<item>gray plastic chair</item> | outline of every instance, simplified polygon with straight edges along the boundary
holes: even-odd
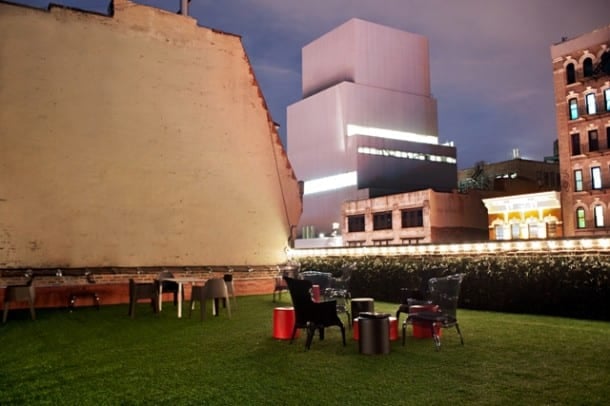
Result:
[[[191,293],[191,302],[189,308],[189,317],[191,317],[192,311],[194,308],[196,300],[200,302],[201,320],[204,320],[206,316],[206,302],[209,298],[214,300],[215,315],[217,316],[220,311],[220,299],[224,299],[226,302],[226,308],[229,319],[231,315],[229,296],[227,286],[223,278],[216,278],[212,279],[208,279],[204,286],[193,286]]]
[[[3,325],[7,320],[10,302],[15,301],[28,301],[29,305],[30,312],[32,320],[36,319],[34,306],[35,300],[35,288],[32,284],[33,278],[29,278],[31,279],[25,284],[21,285],[10,285],[6,287],[3,306],[4,306],[3,315]]]

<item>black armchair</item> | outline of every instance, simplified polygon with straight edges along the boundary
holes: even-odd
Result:
[[[276,292],[278,295],[279,300],[281,300],[281,296],[283,291],[288,290],[287,285],[283,277],[297,278],[296,277],[300,268],[291,266],[286,266],[282,268],[278,266],[278,272],[275,278],[275,285],[273,293],[273,302],[276,302]]]
[[[424,311],[416,313],[410,313],[407,319],[403,324],[402,333],[403,345],[405,344],[407,324],[419,323],[427,324],[431,331],[437,351],[440,350],[441,344],[437,329],[441,327],[446,328],[455,327],[460,338],[461,344],[464,345],[464,341],[459,326],[457,315],[457,306],[459,297],[460,289],[464,274],[455,274],[444,277],[432,278],[428,281],[431,302],[438,307],[438,311]]]
[[[324,328],[332,326],[336,326],[340,328],[342,336],[342,341],[344,346],[346,345],[345,332],[344,326],[337,314],[337,305],[336,300],[316,303],[312,299],[311,294],[312,282],[308,280],[301,280],[288,277],[284,277],[290,293],[295,311],[295,323],[290,341],[292,344],[297,328],[303,328],[307,330],[306,349],[310,348],[315,333],[315,329],[319,331],[320,340],[324,340]]]
[[[401,288],[400,303],[396,313],[397,324],[400,322],[400,313],[409,314],[409,306],[420,305],[426,305],[431,304],[430,295],[428,286],[429,282],[429,277],[423,276],[420,280],[420,284],[418,288],[408,287],[410,288]]]

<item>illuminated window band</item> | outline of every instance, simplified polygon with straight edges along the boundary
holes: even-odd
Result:
[[[357,171],[350,172],[332,176],[306,181],[304,183],[304,195],[308,195],[316,193],[324,192],[357,185]]]
[[[291,249],[287,251],[289,260],[307,257],[366,256],[386,256],[431,255],[463,255],[484,254],[493,255],[499,253],[511,253],[538,252],[553,253],[568,252],[572,254],[580,252],[606,252],[610,250],[610,238],[585,238],[581,239],[543,240],[519,241],[500,241],[458,244],[431,244],[380,246],[311,248]]]
[[[393,130],[371,127],[360,126],[351,124],[347,124],[347,136],[361,135],[380,138],[414,142],[438,145],[438,137],[434,136],[418,134],[416,133]]]
[[[372,155],[386,156],[391,157],[404,159],[419,160],[424,160],[436,162],[442,162],[446,163],[455,164],[457,160],[453,157],[436,155],[396,150],[380,149],[368,147],[358,147],[358,153]]]

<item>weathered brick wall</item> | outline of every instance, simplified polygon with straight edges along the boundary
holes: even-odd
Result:
[[[162,268],[109,268],[105,269],[76,269],[62,270],[62,276],[57,276],[58,269],[39,269],[31,271],[26,269],[14,270],[0,270],[0,287],[8,285],[25,283],[28,279],[23,275],[27,272],[31,272],[34,276],[33,284],[36,288],[35,308],[54,307],[67,307],[72,292],[89,291],[97,293],[100,299],[100,305],[120,304],[129,302],[129,292],[128,285],[130,277],[139,282],[153,281],[158,275]],[[276,267],[258,267],[254,268],[235,268],[232,272],[236,296],[242,296],[272,293],[275,285],[275,276],[278,272]],[[222,278],[228,270],[221,268],[195,267],[182,268],[165,268],[173,273],[175,277],[193,277],[205,279],[214,278]],[[86,297],[78,297],[76,305],[93,305],[93,299]],[[14,302],[10,304],[10,309],[27,308],[27,302]],[[191,285],[185,283],[185,297],[189,300]],[[87,281],[86,272],[90,272],[96,282],[92,284]],[[5,289],[0,288],[0,303],[4,301]],[[164,294],[164,300],[171,300],[171,294]]]
[[[298,185],[239,37],[199,26],[194,19],[123,0],[115,2],[115,16],[105,16],[54,7],[47,11],[0,3],[0,268],[176,266],[238,264],[258,265],[283,263],[286,259],[285,250],[301,211]]]

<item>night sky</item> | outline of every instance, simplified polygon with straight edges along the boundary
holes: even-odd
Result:
[[[476,161],[496,162],[512,158],[512,148],[519,148],[522,158],[541,160],[545,156],[551,155],[556,132],[550,46],[565,37],[572,38],[610,24],[610,0],[191,0],[189,13],[201,25],[240,35],[274,120],[279,123],[282,140],[286,146],[286,107],[301,98],[301,47],[352,18],[359,18],[425,36],[429,39],[432,92],[438,103],[439,136],[440,142],[453,141],[457,147],[459,168],[471,167]],[[57,0],[56,3],[97,10],[105,10],[109,0]],[[181,0],[139,0],[135,2],[150,5],[177,12]],[[48,1],[34,0],[11,0],[14,2],[45,7]]]

